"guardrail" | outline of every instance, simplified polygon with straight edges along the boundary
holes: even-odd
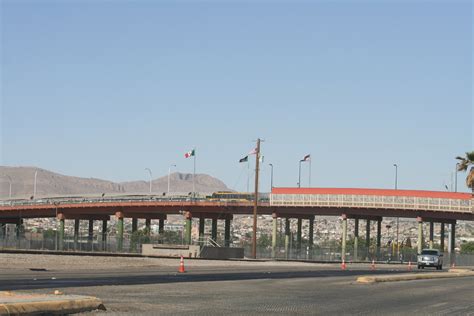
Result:
[[[460,212],[465,213],[474,213],[474,202],[472,200],[438,198],[391,196],[359,195],[343,195],[321,194],[270,194],[270,206],[302,206],[325,207],[338,207],[392,209],[399,209]]]

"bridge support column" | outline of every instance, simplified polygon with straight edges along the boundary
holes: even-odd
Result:
[[[159,233],[160,235],[164,234],[164,219],[159,219]]]
[[[370,226],[370,221],[368,218],[366,221],[366,248],[367,258],[365,259],[369,260],[370,258],[370,231],[371,233]]]
[[[23,219],[19,219],[16,225],[16,237],[18,241],[19,241],[22,236],[23,230]]]
[[[423,247],[423,221],[421,217],[417,217],[418,227],[418,235],[417,246],[417,250],[418,254],[421,254]]]
[[[116,212],[115,217],[116,215],[117,221],[117,232],[116,236],[117,240],[117,251],[122,251],[123,249],[123,243],[124,223],[124,216],[122,212]]]
[[[314,242],[314,216],[310,216],[309,221],[308,245],[309,253],[308,259],[312,259],[313,250]]]
[[[346,257],[346,249],[347,231],[347,218],[346,214],[343,214],[341,215],[342,219],[342,239],[341,256],[341,260],[344,261],[345,261]]]
[[[443,253],[445,249],[445,224],[443,223],[441,223],[440,236],[440,249]]]
[[[382,220],[380,219],[381,220],[377,220],[377,236],[376,241],[377,255],[378,259],[380,257],[381,239],[381,226]]]
[[[4,223],[0,223],[0,239],[5,239],[6,235],[6,224]]]
[[[107,220],[103,220],[102,223],[102,250],[105,251],[107,250]]]
[[[200,245],[204,245],[205,243],[205,239],[204,241],[205,235],[205,219],[202,215],[199,219],[199,241]]]
[[[302,219],[300,218],[298,218],[297,223],[297,244],[296,246],[298,254],[298,258],[301,254],[302,238]]]
[[[79,233],[80,221],[79,219],[75,219],[74,222],[74,249],[77,251],[79,248]]]
[[[185,244],[190,245],[192,241],[191,237],[192,221],[192,216],[191,212],[187,211],[186,213],[185,211]]]
[[[272,213],[272,251],[271,255],[274,260],[276,256],[277,238],[277,223],[278,217],[276,213]]]
[[[434,245],[434,223],[435,222],[431,221],[429,223],[429,248],[432,249],[433,249]]]
[[[152,219],[149,218],[145,219],[145,227],[147,236],[150,236],[151,234],[151,220]]]
[[[452,223],[451,223],[450,242],[450,246],[451,252],[450,257],[451,261],[451,265],[452,267],[454,263],[455,265],[456,259],[455,242],[455,238],[456,234],[455,231],[456,223],[454,222]]]
[[[288,260],[290,257],[289,251],[290,251],[289,247],[290,239],[290,222],[289,218],[285,218],[285,251],[286,259]]]
[[[224,241],[225,248],[230,246],[231,238],[230,234],[231,222],[230,218],[226,218],[225,221]]]
[[[132,218],[132,233],[135,233],[137,231],[138,225],[138,219],[136,218]]]
[[[357,217],[355,220],[354,226],[355,224],[354,231],[354,252],[353,256],[355,261],[359,260],[358,259],[358,248],[359,230],[359,220]]]
[[[58,246],[58,250],[62,251],[64,248],[64,234],[65,224],[64,226],[65,217],[63,213],[58,213],[57,218],[59,221],[59,225]]]
[[[213,218],[212,220],[211,231],[211,237],[213,241],[217,242],[217,218]]]
[[[94,220],[90,219],[89,218],[88,229],[88,243],[91,251],[93,251],[93,236],[94,230],[93,223],[94,225]]]

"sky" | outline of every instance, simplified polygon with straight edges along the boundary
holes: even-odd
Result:
[[[178,165],[172,171],[193,172],[193,160],[184,158],[184,152],[196,147],[196,171],[218,177],[234,190],[245,191],[247,184],[247,164],[237,162],[255,147],[256,138],[263,138],[260,191],[270,191],[270,162],[274,165],[274,186],[297,186],[299,159],[311,153],[311,186],[318,187],[394,188],[396,163],[398,166],[398,185],[399,189],[451,190],[457,156],[474,149],[473,72],[473,9],[471,1],[163,1],[24,1],[0,0],[1,20],[1,105],[0,164],[10,166],[36,166],[72,176],[101,178],[114,181],[147,180],[149,167],[155,178],[166,175],[171,164]],[[309,163],[302,163],[301,186],[309,186]],[[458,190],[466,192],[465,173],[459,173]],[[250,170],[254,169],[254,156],[250,156]]]

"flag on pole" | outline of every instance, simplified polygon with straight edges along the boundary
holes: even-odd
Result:
[[[309,161],[310,159],[310,154],[306,154],[308,155],[305,155],[303,159],[300,161]]]
[[[184,157],[187,158],[194,156],[195,156],[195,149],[192,149],[192,150],[185,153]]]
[[[257,153],[257,148],[255,148],[251,150],[248,154],[249,155],[253,155]]]
[[[264,156],[260,156],[259,158],[259,162],[262,163],[264,162]]]
[[[247,162],[248,160],[248,156],[246,156],[242,158],[239,160],[239,163]]]

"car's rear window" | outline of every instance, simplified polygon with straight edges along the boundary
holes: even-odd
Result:
[[[422,255],[438,255],[438,251],[434,250],[423,250],[422,253]]]

